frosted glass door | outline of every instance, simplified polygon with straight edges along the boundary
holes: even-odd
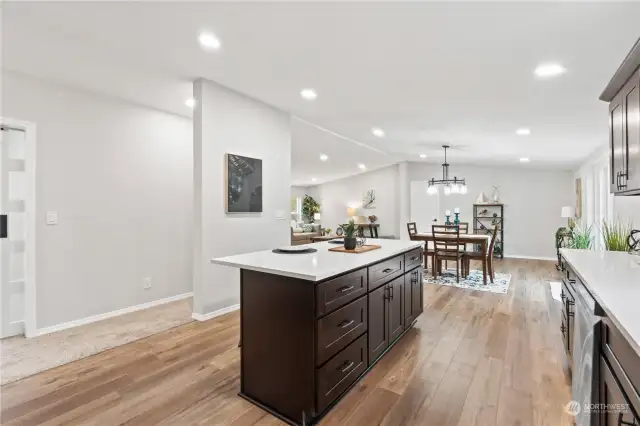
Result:
[[[19,129],[10,128],[3,125],[1,129],[0,148],[0,211],[2,228],[0,235],[0,338],[21,334],[24,334],[25,278],[26,265],[25,246],[25,132]]]

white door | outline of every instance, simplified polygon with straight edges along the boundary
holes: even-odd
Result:
[[[25,177],[26,163],[26,129],[10,126],[0,122],[1,129],[0,148],[0,250],[0,334],[1,338],[25,333],[25,279],[27,267],[25,248],[26,233],[25,202],[27,190]]]
[[[439,195],[436,194],[432,195],[427,194],[428,183],[424,181],[413,181],[410,185],[410,214],[411,222],[416,222],[417,232],[431,232],[431,226],[439,219]]]

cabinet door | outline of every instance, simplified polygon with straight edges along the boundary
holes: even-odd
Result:
[[[600,426],[613,426],[640,425],[640,419],[634,415],[631,404],[627,400],[616,379],[604,358],[600,356],[600,394],[598,403],[606,407],[612,407],[600,411]]]
[[[413,300],[412,296],[413,290],[413,283],[415,275],[415,271],[404,275],[404,298],[403,302],[404,306],[404,328],[407,329],[411,326],[415,318],[413,311]]]
[[[624,128],[623,137],[627,155],[627,169],[626,174],[622,179],[622,183],[625,185],[624,190],[635,190],[640,189],[640,69],[632,77],[622,90],[622,97],[624,117]]]
[[[390,291],[387,301],[388,305],[388,319],[389,335],[390,343],[394,341],[401,335],[404,330],[404,275],[394,280],[388,284]]]
[[[623,133],[624,122],[623,117],[623,107],[620,94],[611,101],[609,108],[609,121],[610,143],[611,179],[611,192],[621,192],[621,174],[626,171],[627,166],[626,161],[626,145],[624,144]]]
[[[422,313],[424,308],[423,293],[423,272],[421,268],[418,268],[415,272],[415,277],[412,281],[411,288],[412,286],[412,310],[414,318],[415,319]]]
[[[388,305],[387,300],[389,289],[388,285],[384,285],[374,291],[370,292],[368,296],[369,306],[369,326],[368,330],[369,366],[386,350],[390,342],[388,332]]]

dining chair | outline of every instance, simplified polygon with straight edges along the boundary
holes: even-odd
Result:
[[[470,272],[470,260],[480,260],[487,263],[488,270],[489,276],[491,283],[494,283],[495,276],[494,265],[493,266],[494,251],[497,238],[497,235],[499,231],[499,225],[496,225],[493,231],[490,243],[486,253],[475,251],[469,252],[465,252],[464,263],[464,268],[463,275],[468,276]]]
[[[460,227],[460,233],[463,234],[468,234],[469,232],[469,223],[467,222],[461,222],[457,225]]]
[[[442,272],[442,261],[456,261],[456,280],[459,284],[460,270],[464,265],[465,250],[461,249],[460,238],[460,228],[456,225],[432,225],[432,229],[434,245],[434,269],[439,276]]]
[[[433,257],[434,255],[434,251],[428,247],[428,241],[424,247],[425,267],[428,271],[429,258],[431,258],[432,269],[432,273],[435,277],[435,273],[433,272],[433,268],[435,268],[435,265]],[[407,227],[408,233],[411,240],[414,240],[417,233],[417,227],[416,222],[408,222]]]

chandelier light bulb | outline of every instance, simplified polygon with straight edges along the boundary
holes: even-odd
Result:
[[[444,188],[443,192],[445,196],[447,196],[451,194],[451,187],[448,183]]]
[[[451,187],[451,194],[459,194],[460,192],[460,186],[457,184],[453,184]]]
[[[467,194],[468,190],[468,188],[466,184],[460,187],[460,194]]]

